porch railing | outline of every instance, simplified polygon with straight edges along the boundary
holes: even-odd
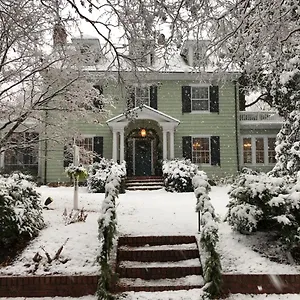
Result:
[[[239,120],[242,122],[253,122],[262,123],[260,122],[267,123],[281,123],[283,122],[283,118],[279,116],[276,112],[258,111],[240,111],[239,114]]]

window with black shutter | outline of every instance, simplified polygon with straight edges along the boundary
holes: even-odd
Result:
[[[152,85],[151,87],[150,85],[150,107],[155,108],[153,109],[157,109],[157,87],[156,85]]]
[[[105,108],[104,107],[103,96],[103,86],[99,85],[94,85],[93,88],[96,89],[98,94],[93,99],[93,104],[96,108],[101,109]]]
[[[211,165],[221,166],[220,159],[220,137],[218,136],[212,136],[211,139]]]
[[[219,112],[219,87],[217,86],[211,86],[209,87],[210,101],[210,112]]]
[[[101,157],[103,157],[103,137],[99,136],[95,136],[93,139],[94,152],[96,155],[94,157],[93,161],[95,162],[99,162]]]
[[[182,139],[182,143],[183,157],[187,159],[192,159],[192,137],[190,136],[183,136]]]
[[[182,86],[182,113],[186,113],[191,112],[191,87],[189,86]]]

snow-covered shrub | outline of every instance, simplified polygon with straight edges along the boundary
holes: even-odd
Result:
[[[194,164],[188,159],[174,159],[172,160],[164,161],[162,166],[164,180],[165,190],[172,192],[189,192],[193,191],[192,179],[199,171],[198,166]]]
[[[208,194],[211,189],[210,185],[209,185],[207,176],[204,172],[200,172],[192,178],[192,183],[194,188],[194,192],[197,199],[196,208],[196,212],[200,213],[201,226],[202,226],[200,234],[200,245],[203,246],[206,253],[206,259],[204,265],[204,279],[208,286],[206,290],[211,298],[213,299],[221,294],[221,284],[222,280],[221,269],[220,255],[216,250],[216,245],[219,239],[218,232],[218,221],[215,212],[214,208],[211,203],[210,198]]]
[[[7,177],[0,176],[0,222],[1,226],[0,231],[0,247],[7,248],[14,245],[19,239],[29,239],[36,236],[40,230],[44,225],[40,200],[40,195],[36,192],[34,183],[30,181],[30,176],[24,175],[20,173],[14,173]]]
[[[243,233],[249,233],[261,229],[266,230],[271,227],[273,227],[276,222],[273,218],[274,212],[269,204],[269,201],[281,194],[287,194],[287,185],[288,183],[286,178],[277,178],[269,176],[264,173],[257,173],[246,170],[238,176],[231,188],[229,194],[231,199],[228,205],[229,209],[225,220],[235,229]]]
[[[121,179],[120,189],[120,193],[125,193],[125,183],[126,169],[126,165],[124,161],[121,165],[111,160],[103,158],[99,162],[95,162],[91,167],[88,173],[87,185],[89,192],[96,193],[105,193],[105,186],[109,175],[112,172]]]
[[[101,216],[98,221],[98,237],[101,243],[100,252],[98,259],[100,266],[101,270],[97,289],[98,299],[114,299],[110,291],[110,287],[112,280],[113,273],[111,266],[109,262],[113,245],[114,237],[115,237],[117,221],[116,220],[116,211],[115,200],[118,196],[120,188],[121,180],[118,167],[113,166],[111,171],[108,175],[106,180],[105,191],[105,198],[102,204]]]

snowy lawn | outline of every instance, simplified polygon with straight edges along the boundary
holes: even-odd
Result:
[[[37,269],[36,274],[95,274],[100,270],[95,260],[99,252],[98,229],[97,223],[104,194],[92,194],[87,192],[85,188],[80,188],[79,195],[79,207],[87,210],[88,215],[86,222],[64,225],[63,213],[65,208],[70,212],[73,204],[73,187],[48,188],[44,186],[37,189],[42,194],[42,202],[50,195],[54,200],[50,205],[51,210],[44,210],[44,217],[47,226],[39,235],[25,250],[12,265],[0,269],[1,274],[29,274],[34,267],[32,260],[37,251],[43,256],[44,264]],[[156,191],[129,191],[120,195],[117,204],[118,227],[119,235],[176,235],[185,234],[190,235],[197,234],[198,220],[195,210],[196,199],[193,193],[170,193],[163,190]],[[244,237],[232,231],[226,223],[221,222],[219,228],[220,241],[218,248],[220,252],[223,272],[230,273],[271,273],[276,274],[285,273],[300,273],[300,267],[280,264],[272,262],[250,249],[243,241]],[[210,196],[214,206],[222,221],[227,210],[226,205],[229,200],[227,193],[229,187],[213,187]],[[52,256],[67,240],[61,255],[61,260],[67,260],[66,263],[55,262],[50,265],[46,263],[46,257],[41,246]]]

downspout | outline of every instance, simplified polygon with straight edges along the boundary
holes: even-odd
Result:
[[[48,116],[48,112],[46,109],[45,122],[45,150],[44,155],[45,159],[44,162],[44,183],[46,186],[47,182],[47,155],[48,150],[47,133],[47,126]]]
[[[239,173],[240,169],[240,165],[239,148],[239,138],[238,125],[239,117],[238,110],[237,87],[237,81],[234,81],[234,89],[235,107],[235,124],[236,142],[236,147],[237,165],[237,170]]]

